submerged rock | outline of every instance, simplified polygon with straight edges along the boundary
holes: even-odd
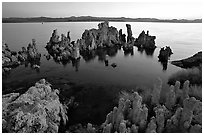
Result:
[[[142,31],[139,36],[140,37],[136,38],[135,42],[135,46],[139,47],[139,48],[154,49],[156,48],[155,43],[156,36],[151,36],[150,37],[149,32],[148,30],[146,35],[145,32],[146,31]]]
[[[201,64],[202,66],[202,51],[199,52],[188,58],[180,60],[174,61],[171,62],[171,64],[175,65],[182,68],[186,68],[199,67]]]
[[[112,63],[111,65],[113,68],[117,67],[117,64],[116,63]]]
[[[2,119],[3,123],[2,124],[3,132],[16,133],[14,132],[23,133],[37,133],[54,132],[58,132],[59,127],[61,123],[67,124],[66,123],[68,119],[68,118],[66,114],[66,107],[61,104],[59,100],[59,91],[51,88],[51,84],[47,83],[45,79],[42,79],[36,83],[35,86],[30,87],[27,92],[21,95],[18,94],[20,93],[13,93],[5,95],[3,95],[2,100]]]

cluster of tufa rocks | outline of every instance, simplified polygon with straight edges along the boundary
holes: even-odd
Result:
[[[88,55],[92,55],[95,50],[107,48],[107,49],[112,48],[121,48],[122,45],[125,54],[129,54],[129,53],[133,54],[133,46],[136,45],[142,48],[146,49],[150,49],[150,50],[155,48],[155,36],[150,36],[147,34],[143,34],[144,30],[135,41],[135,39],[132,32],[130,24],[126,24],[127,32],[127,38],[126,40],[126,35],[122,33],[122,29],[120,29],[118,33],[118,31],[116,27],[110,26],[108,21],[104,21],[104,22],[98,24],[98,29],[93,28],[88,30],[85,30],[82,35],[81,39],[76,40],[76,44],[74,40],[71,43],[70,32],[68,32],[66,37],[64,34],[61,34],[61,40],[59,35],[57,34],[57,30],[53,30],[52,36],[51,36],[49,41],[47,44],[46,48],[49,54],[49,55],[45,55],[48,60],[50,59],[50,54],[52,57],[53,55],[54,60],[58,62],[63,62],[71,60],[80,58],[80,55],[84,57],[84,54]]]
[[[4,74],[9,71],[13,68],[14,68],[20,65],[21,64],[26,64],[30,63],[31,65],[31,67],[35,68],[37,67],[38,69],[40,65],[40,61],[41,55],[38,51],[36,46],[36,42],[35,39],[32,39],[32,43],[29,43],[27,47],[27,49],[24,47],[22,47],[22,50],[17,53],[18,52],[12,51],[10,50],[8,46],[4,41],[2,44],[2,73]]]
[[[16,133],[33,133],[57,132],[59,131],[59,127],[62,123],[65,125],[68,119],[66,112],[67,107],[66,106],[61,104],[58,96],[59,92],[57,89],[52,89],[50,84],[44,79],[42,79],[36,83],[35,86],[30,87],[27,92],[21,95],[18,93],[13,93],[7,94],[2,96],[2,126],[3,132]]]
[[[85,30],[83,34],[82,33],[82,38],[76,41],[80,44],[80,50],[92,50],[96,49],[100,47],[112,47],[118,44],[119,44],[119,34],[117,30],[117,28],[113,27],[114,26],[109,27],[109,23],[110,22],[106,21],[102,23],[99,23],[98,25],[98,29],[94,29],[94,28],[89,30]]]
[[[151,104],[145,104],[142,97],[136,91],[128,96],[121,97],[118,104],[118,107],[114,107],[112,111],[106,116],[106,120],[101,126],[102,132],[107,133],[112,133],[116,132],[121,133],[131,133],[144,132],[148,133],[177,132],[183,132],[202,133],[202,102],[194,97],[189,97],[189,81],[186,81],[182,89],[180,89],[180,82],[176,82],[175,86],[171,85],[168,92],[166,96],[166,101],[163,105],[159,103],[160,98],[161,86],[161,79],[156,87],[155,85],[151,95],[150,93]],[[87,127],[87,132],[89,131],[93,132],[97,132],[93,126],[89,124]]]
[[[148,30],[146,35],[145,31],[142,31],[138,37],[137,39],[136,37],[135,44],[134,42],[135,46],[139,47],[137,48],[151,49],[155,49],[156,48],[155,43],[156,36],[151,36],[150,37],[149,32]]]
[[[47,58],[51,57],[49,55],[51,55],[54,59],[56,61],[67,61],[71,59],[78,59],[80,58],[79,49],[79,45],[73,41],[71,42],[70,34],[69,30],[66,37],[64,34],[61,34],[61,39],[57,32],[57,29],[55,29],[54,31],[53,29],[52,37],[51,35],[50,39],[45,48],[46,48],[49,54],[46,58]]]
[[[122,34],[122,29],[120,29],[119,34],[119,38],[121,43],[123,47],[124,52],[131,52],[133,50],[134,40],[135,40],[133,36],[132,35],[131,25],[130,24],[126,24],[127,32],[127,43],[125,39],[124,41],[125,35],[126,34]]]
[[[2,72],[3,74],[11,70],[11,68],[18,67],[16,66],[20,65],[20,61],[19,63],[17,56],[17,53],[10,50],[8,46],[5,42],[2,42]]]
[[[27,49],[24,47],[22,47],[22,50],[18,52],[18,60],[21,62],[27,62],[31,63],[31,66],[35,67],[37,65],[39,66],[40,65],[40,61],[41,55],[38,51],[37,49],[36,40],[34,39],[32,39],[32,43],[29,43],[27,47]]]

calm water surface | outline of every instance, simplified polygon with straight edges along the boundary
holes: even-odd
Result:
[[[97,28],[98,22],[78,22],[66,23],[64,22],[60,23],[26,23],[2,24],[2,39],[8,44],[10,49],[18,52],[23,46],[27,47],[32,38],[36,39],[39,51],[42,55],[41,60],[40,71],[36,71],[22,65],[12,70],[10,74],[3,78],[3,94],[13,92],[20,92],[33,85],[37,81],[42,78],[46,78],[55,88],[60,88],[63,95],[68,97],[75,96],[76,100],[79,104],[78,108],[69,113],[70,124],[88,122],[97,124],[104,122],[105,116],[110,111],[117,101],[118,93],[123,90],[132,89],[136,88],[138,86],[144,86],[150,88],[152,88],[156,78],[160,77],[163,81],[163,95],[165,94],[168,78],[171,74],[176,72],[181,69],[168,63],[167,69],[163,70],[162,64],[158,62],[158,56],[160,48],[167,45],[172,47],[173,53],[170,60],[175,60],[189,57],[202,49],[202,24],[178,23],[149,23],[131,22],[133,36],[138,37],[142,30],[149,30],[149,35],[156,35],[156,44],[157,48],[151,53],[143,51],[138,51],[137,47],[134,47],[134,52],[131,54],[124,54],[123,49],[115,49],[109,50],[109,64],[114,63],[118,64],[116,68],[110,66],[106,67],[104,63],[101,59],[104,55],[104,51],[101,51],[96,57],[89,57],[89,60],[82,57],[79,62],[75,63],[71,62],[65,65],[55,63],[52,59],[48,61],[42,54],[47,54],[45,47],[54,29],[58,29],[59,36],[62,33],[66,34],[69,29],[71,32],[71,39],[74,40],[80,39],[84,29]],[[118,30],[123,28],[123,33],[126,33],[126,23],[120,22],[110,22],[109,26],[115,26]],[[73,88],[69,89],[72,83]]]

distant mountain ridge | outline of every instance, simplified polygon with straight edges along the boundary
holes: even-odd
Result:
[[[178,23],[202,23],[202,19],[196,19],[192,20],[184,19],[165,19],[147,18],[135,18],[117,17],[100,17],[84,16],[74,17],[76,16],[72,16],[70,17],[59,18],[43,17],[34,17],[22,18],[18,17],[2,18],[2,23],[19,23],[36,22],[85,22],[102,21],[107,21],[124,22],[161,22]]]

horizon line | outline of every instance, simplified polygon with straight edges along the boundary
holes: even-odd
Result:
[[[188,18],[156,18],[152,17],[154,18],[150,17],[143,17],[145,18],[137,17],[139,18],[131,17],[122,17],[124,16],[120,17],[102,17],[94,16],[85,15],[81,16],[72,16],[58,17],[43,16],[37,16],[23,17],[2,17],[2,19],[9,18],[44,18],[42,17],[47,18],[64,18],[79,17],[89,17],[104,18],[119,18],[134,19],[152,19],[167,20],[172,20],[176,19],[183,20],[194,20],[201,19],[202,21],[202,17],[200,18],[186,19]]]

